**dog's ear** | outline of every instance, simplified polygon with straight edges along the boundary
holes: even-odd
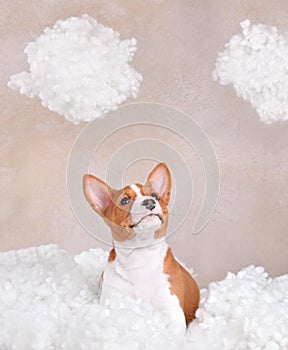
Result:
[[[165,202],[167,205],[171,197],[170,196],[171,186],[172,184],[170,172],[167,166],[163,163],[159,163],[150,173],[147,181],[150,185]]]
[[[103,216],[106,209],[110,204],[112,202],[111,195],[114,190],[107,186],[106,183],[94,176],[89,174],[85,174],[83,178],[83,191],[85,196],[87,200],[96,212],[102,216]]]

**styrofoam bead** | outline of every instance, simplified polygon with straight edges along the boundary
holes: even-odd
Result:
[[[269,341],[266,345],[264,349],[265,350],[280,350],[280,348],[278,344],[273,341]]]

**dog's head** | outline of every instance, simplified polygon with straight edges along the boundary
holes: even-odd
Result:
[[[169,202],[171,186],[171,177],[168,167],[163,163],[159,163],[150,173],[145,184],[135,184],[116,190],[108,186],[106,183],[92,175],[88,174],[84,175],[83,180],[83,188],[85,197],[96,212],[103,217],[105,221],[111,229],[114,240],[118,242],[127,242],[127,244],[152,242],[165,235],[168,221],[168,211],[167,207]]]

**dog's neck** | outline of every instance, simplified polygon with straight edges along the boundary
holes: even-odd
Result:
[[[119,264],[124,267],[128,269],[135,269],[149,265],[149,266],[153,266],[153,264],[156,268],[159,264],[163,264],[163,260],[166,254],[168,247],[166,240],[162,238],[155,240],[154,244],[151,244],[143,247],[133,248],[130,247],[128,248],[122,245],[118,242],[114,242],[114,247],[116,254],[116,259]]]

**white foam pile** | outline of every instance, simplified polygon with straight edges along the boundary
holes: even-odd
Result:
[[[184,339],[177,339],[167,332],[164,319],[151,305],[145,304],[139,300],[132,300],[126,297],[116,297],[103,306],[98,303],[97,287],[100,275],[105,266],[108,254],[100,249],[87,251],[73,258],[54,245],[0,253],[0,350],[7,350],[101,350],[165,350],[183,349],[190,350],[263,349],[267,350],[288,349],[288,275],[273,279],[268,277],[263,268],[247,267],[236,275],[229,273],[225,280],[210,284],[207,295],[197,314],[198,319],[191,324]]]
[[[84,15],[80,18],[74,17],[57,21],[52,28],[46,28],[43,34],[34,41],[29,43],[25,49],[28,58],[29,72],[24,72],[11,76],[8,86],[31,98],[37,96],[42,100],[42,105],[62,115],[71,122],[76,123],[83,121],[90,121],[103,116],[108,112],[117,109],[119,105],[131,96],[136,99],[142,77],[130,64],[136,49],[136,38],[120,41],[120,34],[112,29],[104,26],[88,15]]]
[[[224,50],[219,53],[212,76],[213,80],[218,80],[220,84],[225,85],[232,84],[236,91],[237,95],[249,101],[257,111],[261,121],[267,123],[288,120],[288,32],[281,32],[276,27],[261,24],[251,25],[249,19],[241,22],[242,33],[233,36],[225,46]]]

